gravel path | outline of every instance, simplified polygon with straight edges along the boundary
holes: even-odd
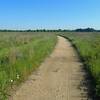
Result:
[[[82,64],[79,59],[76,52],[71,45],[70,42],[62,37],[58,36],[58,42],[53,52],[41,65],[37,71],[32,74],[26,82],[22,84],[22,85],[16,92],[12,97],[10,100],[88,100],[87,97],[87,91],[86,93],[87,88],[86,87],[81,85],[81,84],[84,79],[85,74],[86,74],[84,70],[83,69]]]

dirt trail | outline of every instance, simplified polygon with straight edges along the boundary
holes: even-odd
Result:
[[[87,88],[80,85],[80,84],[84,79],[85,72],[84,71],[82,68],[82,64],[79,59],[76,52],[75,51],[71,45],[69,41],[68,41],[62,37],[58,36],[58,42],[55,48],[55,49],[51,55],[42,63],[37,72],[33,73],[26,82],[22,84],[22,85],[16,92],[10,100],[87,100],[87,92],[84,90],[87,90]]]

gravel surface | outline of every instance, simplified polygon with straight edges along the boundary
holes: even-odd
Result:
[[[84,83],[83,81],[86,74],[82,66],[83,66],[79,59],[79,58],[76,52],[69,41],[62,37],[58,36],[58,42],[54,50],[50,56],[42,63],[38,70],[31,75],[26,82],[21,85],[21,86],[11,98],[10,100],[89,100],[87,94],[87,89],[86,87],[81,85],[82,81]]]

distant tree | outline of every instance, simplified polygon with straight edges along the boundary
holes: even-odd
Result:
[[[82,28],[74,30],[77,32],[92,32],[97,31],[95,29],[91,28],[87,28],[83,29]]]
[[[26,30],[27,32],[31,32],[33,30],[28,29],[30,30]]]

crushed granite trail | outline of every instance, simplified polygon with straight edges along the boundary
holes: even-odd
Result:
[[[54,50],[50,56],[42,63],[38,70],[31,75],[26,82],[21,85],[21,86],[16,92],[10,99],[11,100],[87,100],[87,93],[88,92],[84,91],[86,87],[84,87],[80,85],[82,81],[84,78],[85,72],[82,67],[83,66],[82,62],[80,62],[79,58],[76,52],[69,41],[62,37],[58,36],[58,42]]]

